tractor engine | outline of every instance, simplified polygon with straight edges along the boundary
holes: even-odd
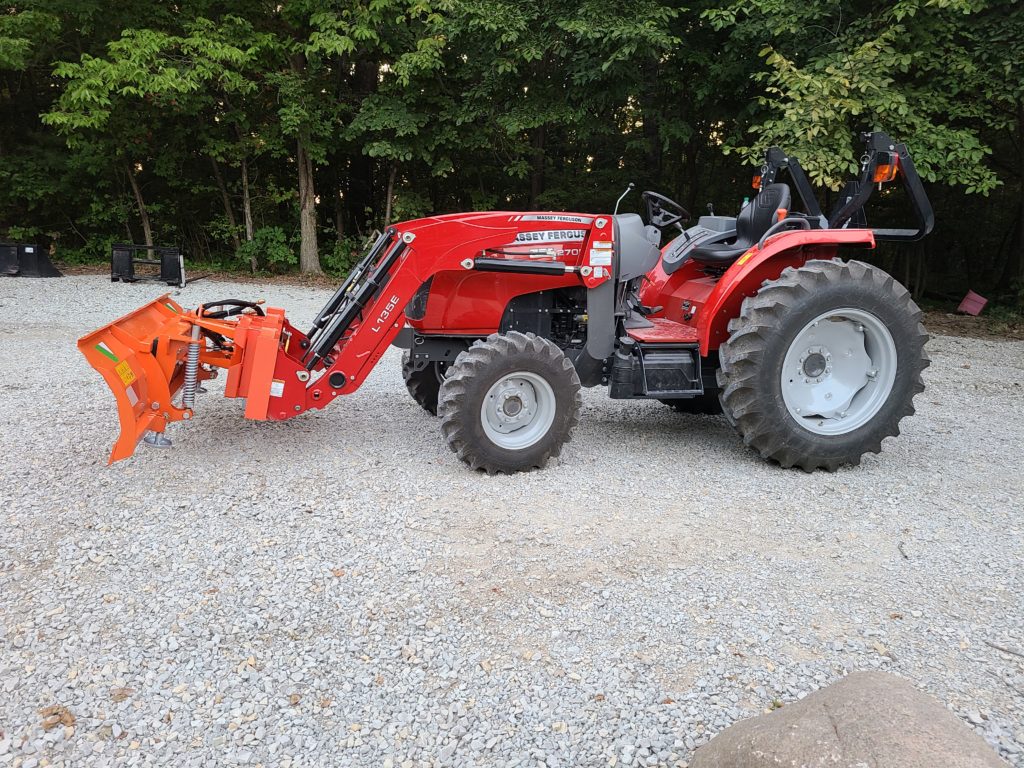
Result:
[[[501,318],[500,332],[517,331],[524,333],[533,333],[540,337],[547,338],[564,350],[579,348],[585,343],[587,318],[586,309],[586,289],[579,287],[541,291],[514,297],[508,304]]]

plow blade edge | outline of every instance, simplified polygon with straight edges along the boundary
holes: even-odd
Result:
[[[110,457],[110,463],[130,456],[141,438],[149,431],[163,432],[169,422],[186,417],[185,409],[177,408],[171,401],[182,385],[184,343],[177,343],[158,358],[159,338],[182,337],[188,333],[190,324],[183,316],[183,309],[168,297],[164,296],[81,338],[77,345],[92,367],[102,375],[116,399],[121,430]]]

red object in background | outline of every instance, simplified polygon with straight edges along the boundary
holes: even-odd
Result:
[[[958,312],[968,314],[977,317],[987,304],[988,300],[972,291],[969,290],[957,309]]]

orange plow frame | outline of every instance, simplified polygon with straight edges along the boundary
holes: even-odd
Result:
[[[192,408],[173,402],[185,383],[186,358],[192,339],[192,327],[199,326],[206,334],[232,340],[226,349],[209,349],[204,338],[199,343],[199,364],[196,371],[197,383],[217,376],[216,368],[227,368],[229,372],[225,394],[229,397],[247,397],[245,417],[252,419],[267,419],[267,407],[279,341],[285,321],[282,309],[270,309],[265,316],[246,314],[232,320],[216,320],[204,317],[197,311],[188,312],[166,295],[79,339],[78,347],[89,363],[105,380],[116,399],[120,424],[120,434],[111,452],[109,464],[131,456],[140,440],[149,432],[163,433],[171,422],[192,419]]]

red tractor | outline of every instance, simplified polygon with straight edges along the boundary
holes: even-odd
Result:
[[[826,217],[796,160],[773,148],[755,180],[759,192],[735,217],[707,215],[686,229],[689,213],[665,196],[645,191],[646,222],[637,214],[483,212],[429,217],[394,225],[380,236],[304,333],[289,322],[282,311],[239,300],[210,302],[188,312],[165,296],[79,340],[79,348],[106,380],[118,400],[121,428],[110,462],[130,456],[141,439],[160,445],[168,423],[192,418],[198,384],[227,368],[225,396],[246,398],[246,417],[285,420],[357,390],[390,344],[405,348],[403,371],[409,391],[421,406],[440,417],[442,434],[461,460],[474,469],[508,473],[542,467],[568,442],[579,417],[581,387],[604,386],[613,399],[655,399],[684,412],[723,412],[749,446],[783,466],[832,469],[880,450],[883,438],[898,434],[901,418],[913,413],[912,397],[923,389],[921,373],[928,364],[921,314],[904,287],[875,266],[836,258],[840,246],[874,247],[876,240],[915,240],[929,233],[933,214],[906,146],[878,132],[863,135],[866,147],[859,179],[848,184],[833,211]],[[862,211],[874,187],[901,178],[917,218],[917,229],[869,229]],[[670,232],[679,232],[663,249],[660,244]],[[777,180],[786,172],[793,187]]]

